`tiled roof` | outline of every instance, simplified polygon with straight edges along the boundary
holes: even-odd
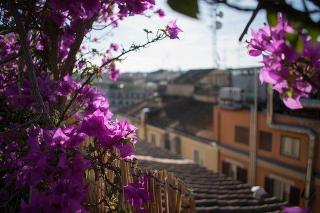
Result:
[[[139,166],[158,170],[165,169],[170,172],[174,172],[176,176],[182,179],[193,191],[195,198],[197,212],[206,213],[277,213],[281,212],[281,207],[284,203],[271,196],[260,201],[254,198],[251,189],[250,185],[242,183],[225,176],[225,175],[210,171],[205,168],[186,160],[183,161],[181,157],[155,146],[141,142],[136,144],[136,150]]]
[[[213,105],[209,103],[198,101],[191,98],[176,96],[166,96],[164,95],[159,97],[141,102],[127,108],[119,109],[118,112],[130,117],[139,118],[141,111],[145,108],[149,108],[150,110],[147,117],[148,118],[147,123],[153,125],[165,128],[171,128],[183,132],[187,134],[197,135],[199,133],[199,137],[205,137],[208,139],[212,139],[212,135],[207,132],[202,132],[205,130],[212,132]]]
[[[215,70],[213,69],[198,69],[196,70],[191,70],[172,80],[170,83],[177,84],[193,84],[197,81],[201,79],[203,77],[207,75],[211,72]]]

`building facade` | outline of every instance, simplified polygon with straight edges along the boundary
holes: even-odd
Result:
[[[229,74],[226,70],[208,69],[200,69],[198,70],[191,70],[182,74],[182,75],[176,78],[169,82],[166,93],[168,95],[178,96],[191,97],[196,100],[211,103],[218,103],[219,89],[222,87],[229,85]]]
[[[290,204],[304,206],[306,202],[310,202],[314,212],[320,212],[320,175],[319,146],[320,120],[312,119],[308,119],[280,114],[275,115],[275,123],[299,126],[308,126],[313,127],[317,135],[316,140],[316,146],[314,150],[315,156],[313,160],[315,164],[313,170],[310,191],[310,196],[306,197],[306,177],[309,160],[308,155],[310,151],[310,141],[308,135],[291,131],[287,131],[270,128],[267,123],[267,112],[258,112],[257,120],[256,135],[251,131],[252,127],[252,111],[245,109],[236,109],[232,110],[217,106],[214,109],[214,116],[213,135],[219,146],[219,161],[218,170],[235,179],[255,185],[263,186],[266,191],[280,199],[288,201]],[[255,150],[252,150],[252,140],[253,140]],[[252,133],[255,137],[253,139],[252,139]]]
[[[197,101],[190,98],[182,97],[165,96],[159,97],[138,104],[134,107],[130,107],[130,109],[124,109],[118,112],[119,118],[123,118],[127,119],[138,128],[137,134],[139,139],[143,142],[150,143],[175,154],[181,155],[184,158],[193,160],[196,163],[213,171],[217,171],[218,163],[217,155],[218,149],[212,138],[212,105],[208,103]]]

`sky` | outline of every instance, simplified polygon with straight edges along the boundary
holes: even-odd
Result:
[[[121,71],[126,72],[135,72],[140,71],[147,72],[161,69],[186,71],[190,69],[205,68],[212,68],[214,65],[214,46],[212,30],[210,29],[211,20],[209,15],[211,10],[209,5],[202,3],[200,6],[200,15],[199,19],[190,18],[174,11],[167,5],[166,0],[156,0],[157,5],[156,8],[162,8],[166,14],[165,18],[160,18],[156,16],[149,18],[142,16],[129,17],[120,23],[120,27],[115,29],[110,37],[108,37],[109,41],[118,43],[125,49],[129,48],[132,43],[143,44],[146,40],[146,34],[142,29],[146,29],[155,31],[160,28],[164,28],[170,20],[176,20],[178,26],[184,31],[179,35],[180,39],[176,40],[166,39],[152,44],[148,47],[139,51],[128,54],[122,62],[117,64]],[[242,12],[219,5],[218,11],[223,11],[223,17],[218,19],[222,24],[222,28],[217,31],[217,44],[216,46],[219,57],[218,62],[220,68],[230,68],[254,66],[258,66],[262,58],[254,58],[247,54],[245,39],[250,39],[250,34],[244,38],[242,44],[237,41],[251,15],[251,12]],[[260,12],[251,26],[251,28],[259,28],[266,22],[264,13]],[[242,1],[251,7],[254,7],[254,1],[250,0]]]

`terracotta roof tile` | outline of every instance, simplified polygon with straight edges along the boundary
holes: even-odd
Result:
[[[144,108],[149,108],[147,123],[156,126],[168,128],[169,127],[177,131],[182,132],[186,134],[191,134],[200,138],[204,138],[212,141],[212,134],[213,104],[199,101],[187,97],[173,96],[169,96],[163,95],[158,97],[140,102],[132,106],[125,108],[120,109],[116,112],[128,117],[133,118],[139,119],[141,112]]]
[[[184,73],[180,76],[172,80],[170,83],[177,84],[194,84],[194,83],[210,73],[214,71],[214,69],[198,69],[196,70],[189,70],[189,71]]]
[[[176,176],[182,179],[193,191],[195,198],[197,212],[206,213],[212,212],[217,213],[274,213],[281,212],[281,206],[286,203],[280,201],[275,198],[270,196],[262,200],[255,199],[252,194],[250,185],[234,180],[222,174],[212,172],[201,166],[186,161],[184,164],[166,163],[162,163],[150,160],[138,160],[140,166],[159,170],[164,169],[170,172],[174,172]],[[158,147],[153,146],[153,145],[140,142],[136,146],[137,154],[140,155],[156,157],[156,158],[171,159],[172,161],[182,159],[182,158]]]

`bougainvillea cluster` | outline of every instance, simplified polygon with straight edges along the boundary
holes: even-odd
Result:
[[[306,34],[296,31],[283,16],[279,16],[277,24],[274,26],[267,25],[260,29],[256,30],[252,30],[252,37],[248,45],[248,51],[250,56],[263,56],[263,67],[260,72],[260,81],[263,83],[268,83],[272,85],[274,90],[276,90],[281,96],[284,104],[289,108],[294,109],[298,109],[303,107],[300,101],[301,98],[308,98],[313,91],[318,88],[315,82],[320,82],[320,54],[319,50],[320,46],[318,42],[312,41],[311,37]]]
[[[283,210],[284,213],[311,213],[311,210],[307,208],[297,207],[284,207]]]
[[[148,192],[149,176],[145,175],[139,179],[135,182],[127,185],[124,187],[125,197],[126,201],[132,206],[135,208],[136,212],[141,212],[139,213],[148,212],[144,209],[144,205],[151,200],[151,195],[149,191]]]
[[[119,22],[129,15],[144,15],[148,10],[161,17],[165,14],[160,9],[154,10],[154,0],[81,0],[77,1],[63,0],[10,1],[0,1],[0,18],[1,22],[0,37],[0,172],[0,199],[1,207],[7,211],[38,212],[87,212],[84,200],[88,190],[83,177],[88,169],[102,169],[99,160],[94,158],[96,152],[112,153],[120,159],[134,159],[134,145],[137,141],[135,134],[136,128],[126,121],[114,119],[105,95],[92,85],[94,79],[107,70],[111,79],[116,80],[120,74],[116,66],[117,60],[128,51],[120,50],[118,45],[113,43],[109,45],[105,53],[101,53],[85,44],[93,30],[95,23],[113,28],[119,26]],[[133,205],[137,203],[135,198],[130,198],[133,191],[143,195],[143,199],[150,199],[143,194],[145,184],[140,181],[125,187],[126,199]],[[157,41],[166,37],[177,38],[180,30],[175,23],[162,30],[163,34],[151,41]],[[93,64],[88,56],[102,56],[101,65]],[[84,145],[86,141],[94,141],[89,150]],[[142,46],[136,45],[131,50],[137,50]],[[113,56],[118,53],[119,57]]]

